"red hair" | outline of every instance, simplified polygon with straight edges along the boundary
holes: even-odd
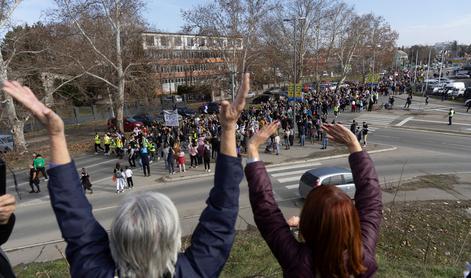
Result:
[[[350,275],[357,276],[367,270],[362,261],[362,248],[360,227],[360,223],[358,213],[351,199],[342,191],[335,186],[324,185],[316,188],[311,191],[306,198],[301,214],[299,227],[301,236],[304,240],[306,244],[312,251],[314,263],[316,267],[313,271],[320,274],[321,277],[331,277],[344,278]]]

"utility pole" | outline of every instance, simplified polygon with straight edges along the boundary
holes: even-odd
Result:
[[[429,49],[429,53],[428,60],[427,69],[426,80],[428,80],[429,76],[430,67],[431,55],[431,46]],[[426,93],[428,88],[428,82],[426,82],[425,87],[425,92],[424,90],[423,95],[424,97]]]

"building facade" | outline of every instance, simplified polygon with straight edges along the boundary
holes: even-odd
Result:
[[[230,76],[229,70],[232,66],[229,61],[234,61],[237,53],[243,49],[243,40],[240,38],[214,37],[188,34],[168,33],[150,33],[142,33],[143,48],[148,58],[150,58],[152,66],[159,84],[155,94],[158,95],[176,93],[179,86],[184,85],[188,86],[206,84],[211,84],[219,80],[229,80]]]

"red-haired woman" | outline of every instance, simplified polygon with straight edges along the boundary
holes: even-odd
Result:
[[[272,185],[263,162],[259,161],[258,146],[266,141],[277,129],[279,123],[275,122],[269,125],[254,136],[249,143],[247,165],[245,171],[249,186],[249,195],[255,221],[260,232],[283,269],[284,277],[372,277],[378,268],[375,258],[375,252],[379,229],[382,217],[382,205],[381,192],[376,172],[372,161],[368,154],[363,150],[354,134],[341,125],[322,125],[330,139],[347,146],[350,152],[349,161],[356,187],[355,203],[342,191],[334,186],[319,186],[312,190],[306,199],[299,220],[299,230],[301,242],[295,239],[273,196]]]

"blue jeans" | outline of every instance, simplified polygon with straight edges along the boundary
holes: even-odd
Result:
[[[326,149],[328,144],[328,138],[326,137],[325,136],[322,140],[322,148]]]
[[[305,145],[305,137],[306,137],[303,133],[303,136],[302,134],[300,140],[301,138],[301,142],[300,142],[302,147],[303,146]]]

